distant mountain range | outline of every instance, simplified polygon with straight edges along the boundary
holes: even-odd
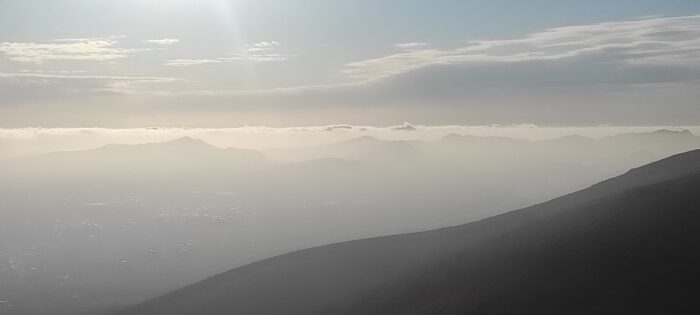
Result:
[[[693,149],[700,148],[700,137],[693,135],[689,130],[667,130],[663,129],[652,132],[636,133],[627,133],[595,139],[574,135],[546,140],[535,141],[501,137],[484,137],[468,135],[449,134],[433,142],[394,140],[383,140],[370,136],[365,136],[337,143],[325,145],[287,149],[269,150],[263,152],[269,157],[282,161],[295,161],[325,158],[339,158],[363,160],[374,162],[388,162],[390,156],[394,160],[404,158],[414,158],[424,155],[458,155],[474,157],[504,154],[511,158],[513,153],[524,154],[553,154],[584,157],[599,155],[602,153],[631,154],[643,155],[654,159]]]
[[[201,177],[213,174],[230,174],[234,172],[249,171],[272,165],[262,153],[252,150],[229,148],[223,149],[209,144],[201,140],[188,137],[183,137],[171,141],[152,143],[128,145],[122,144],[110,144],[94,149],[56,152],[30,157],[4,160],[2,168],[17,171],[26,176],[36,175],[45,177],[55,175],[69,176],[75,178],[86,176],[103,176],[107,175],[119,177],[126,176],[168,176],[189,175]]]
[[[294,252],[240,267],[118,313],[123,315],[142,314],[692,314],[700,312],[700,300],[696,298],[700,289],[700,200],[700,149],[655,162],[583,190],[537,205],[464,225],[425,232],[375,238],[340,243]]]
[[[29,161],[35,166],[45,163],[68,163],[74,160],[81,167],[149,167],[187,165],[194,162],[205,163],[218,167],[227,167],[236,169],[267,166],[266,162],[273,160],[280,162],[295,161],[305,161],[330,158],[367,161],[372,162],[393,163],[403,159],[411,159],[425,155],[451,155],[474,156],[493,155],[516,152],[521,155],[539,152],[584,156],[615,153],[622,154],[637,154],[646,153],[648,157],[663,157],[680,152],[700,148],[700,138],[687,130],[658,130],[653,132],[635,133],[627,133],[595,139],[574,135],[547,140],[533,141],[502,137],[483,137],[467,135],[449,134],[433,142],[394,140],[383,140],[368,135],[332,144],[296,148],[259,151],[234,148],[223,149],[209,144],[199,139],[184,137],[164,142],[129,145],[119,144],[110,144],[94,149],[71,151],[62,151],[22,158],[5,159],[4,164],[20,161]]]

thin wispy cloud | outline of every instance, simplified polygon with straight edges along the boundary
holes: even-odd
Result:
[[[216,63],[248,62],[267,62],[284,61],[296,55],[269,53],[265,53],[263,54],[259,53],[257,54],[252,54],[236,55],[227,57],[223,57],[211,59],[179,59],[167,60],[163,65],[181,67],[198,65]]]
[[[163,64],[166,66],[175,66],[180,67],[197,65],[213,63],[217,63],[226,62],[220,59],[171,59],[173,60],[168,60]]]
[[[417,130],[416,126],[415,126],[408,122],[404,122],[402,125],[394,126],[390,127],[391,130],[410,131],[415,131]]]
[[[245,53],[234,54],[227,56],[214,58],[192,59],[187,58],[167,60],[163,65],[170,66],[181,67],[217,63],[248,62],[273,62],[284,61],[297,55],[278,52],[277,49],[282,45],[276,41],[262,41],[248,45]]]
[[[609,22],[586,25],[558,27],[531,34],[521,38],[497,40],[473,40],[465,41],[463,46],[453,49],[416,49],[386,56],[349,63],[344,72],[354,78],[368,80],[382,78],[406,72],[429,65],[446,64],[479,64],[497,62],[522,62],[556,60],[589,57],[604,59],[612,63],[633,65],[638,64],[666,66],[697,66],[700,61],[700,15],[680,17],[643,19],[625,21]],[[414,43],[407,43],[399,48],[415,48]]]
[[[415,48],[427,46],[429,44],[422,42],[409,42],[405,43],[399,43],[394,45],[395,47],[403,49],[413,49]]]
[[[43,43],[31,42],[4,42],[0,43],[0,50],[8,59],[18,62],[24,62],[40,64],[48,61],[63,60],[106,61],[124,58],[146,49],[128,48],[119,47],[117,37],[106,37],[104,38],[70,38],[58,39]]]
[[[252,44],[248,49],[248,51],[258,51],[269,50],[275,47],[281,46],[280,45],[280,43],[276,41],[263,41]]]
[[[169,38],[166,38],[162,39],[154,39],[144,40],[143,42],[152,44],[163,45],[171,45],[179,42],[179,39]]]
[[[158,82],[169,82],[176,81],[179,79],[168,77],[137,76],[117,76],[95,75],[71,75],[65,74],[41,73],[30,73],[26,72],[18,73],[12,73],[0,72],[0,78],[31,78],[54,79],[86,80],[93,79],[125,80],[140,80]]]
[[[0,72],[0,79],[13,80],[20,80],[28,83],[41,84],[61,83],[71,87],[70,91],[77,92],[104,92],[124,94],[150,94],[149,87],[158,84],[166,84],[183,81],[183,79],[171,77],[151,76],[127,76],[95,75],[83,74],[79,72],[64,72],[24,72],[14,73]]]

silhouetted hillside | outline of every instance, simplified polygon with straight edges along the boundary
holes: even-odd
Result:
[[[291,253],[238,268],[124,311],[119,314],[504,314],[691,314],[700,310],[700,301],[695,297],[700,290],[700,254],[697,250],[700,240],[700,151],[691,151],[645,166],[587,189],[541,204],[465,225],[438,230],[340,243]]]

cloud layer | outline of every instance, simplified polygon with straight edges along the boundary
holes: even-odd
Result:
[[[307,55],[311,49],[331,49],[319,44],[303,51],[300,44],[288,45],[281,40],[256,40],[231,43],[213,48],[188,46],[177,34],[159,39],[133,39],[130,43],[122,36],[56,39],[46,42],[4,42],[0,44],[0,92],[3,96],[0,119],[1,126],[70,126],[76,123],[117,127],[153,125],[206,126],[216,127],[245,124],[287,125],[340,123],[377,124],[411,121],[433,124],[535,123],[546,124],[695,124],[700,114],[697,99],[700,95],[700,15],[677,17],[655,17],[572,26],[555,27],[508,39],[457,40],[445,42],[386,42],[384,54],[361,60],[346,59],[323,63]],[[227,66],[195,67],[206,64]],[[345,57],[355,56],[355,52],[348,52]],[[58,115],[67,121],[57,122]]]
[[[38,64],[48,61],[61,60],[79,60],[106,61],[124,58],[130,55],[143,50],[144,49],[130,49],[118,47],[116,37],[108,37],[104,38],[78,38],[56,39],[46,43],[24,42],[4,42],[0,43],[0,52],[4,53],[10,60],[21,62],[37,63]]]
[[[414,49],[425,45],[421,43],[397,44],[397,48],[411,48],[411,50],[376,58],[359,61],[348,64],[345,73],[358,79],[378,79],[406,72],[431,65],[475,65],[487,63],[515,63],[543,61],[553,61],[577,58],[582,59],[587,58],[596,59],[606,62],[634,65],[649,65],[698,67],[700,63],[700,15],[680,17],[643,19],[638,20],[602,23],[587,25],[558,27],[531,34],[522,38],[498,40],[472,40],[464,41],[464,45],[453,49]]]

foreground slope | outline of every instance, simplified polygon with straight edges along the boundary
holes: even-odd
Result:
[[[546,313],[553,314],[610,313],[681,313],[700,310],[700,302],[695,298],[700,289],[700,204],[700,151],[691,151],[640,168],[582,191],[538,205],[465,225],[432,231],[340,243],[287,254],[238,268],[124,311],[120,314],[461,314]]]

